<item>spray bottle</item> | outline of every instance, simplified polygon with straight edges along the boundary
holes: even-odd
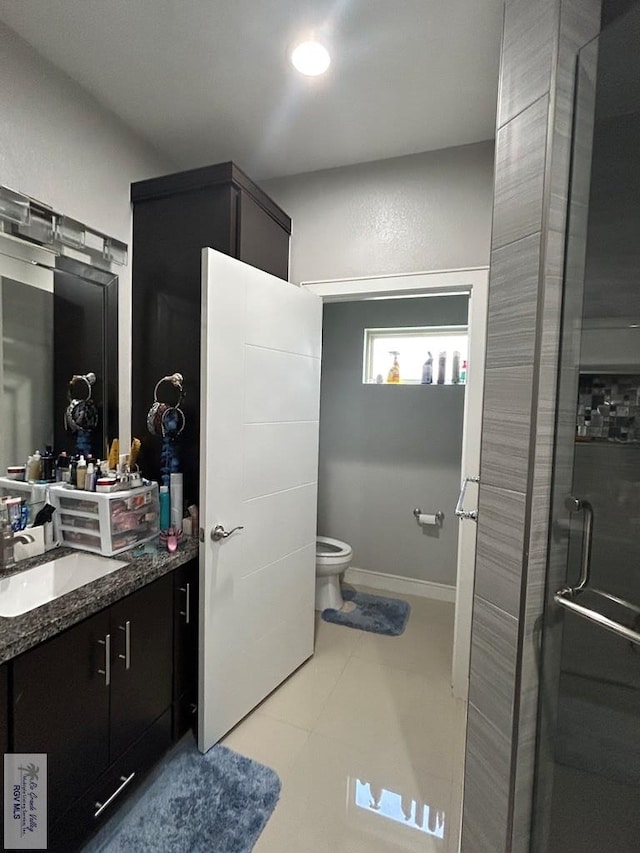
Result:
[[[393,355],[393,362],[392,366],[389,371],[387,379],[387,383],[396,383],[396,384],[400,382],[400,370],[398,360],[399,351],[390,351],[390,354]]]

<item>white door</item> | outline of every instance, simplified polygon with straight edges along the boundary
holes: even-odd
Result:
[[[200,547],[199,748],[204,753],[313,653],[318,445],[322,304],[317,296],[211,249],[202,250],[201,375],[201,456],[200,523],[205,535]],[[212,533],[219,524],[231,535],[213,542]]]

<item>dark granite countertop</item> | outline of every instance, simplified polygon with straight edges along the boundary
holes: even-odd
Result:
[[[26,651],[182,565],[198,555],[198,539],[190,538],[185,540],[174,554],[170,554],[164,549],[158,549],[153,542],[148,544],[143,551],[135,549],[118,555],[112,559],[126,561],[128,565],[24,614],[14,617],[0,617],[0,664]],[[2,580],[17,573],[70,553],[82,553],[66,547],[62,547],[48,552],[42,556],[22,561],[13,569],[0,575],[0,590]]]

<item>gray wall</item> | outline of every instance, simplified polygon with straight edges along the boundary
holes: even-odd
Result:
[[[173,170],[173,166],[142,141],[73,81],[48,62],[4,25],[0,23],[0,116],[0,182],[38,199],[60,211],[131,245],[132,218],[129,197],[129,182]],[[131,314],[130,309],[131,253],[128,266],[116,268],[119,279],[120,386],[121,440],[128,446],[130,395]]]
[[[290,276],[293,282],[364,276],[390,273],[486,266],[489,262],[494,145],[490,141],[481,143],[266,181],[261,185],[293,219]]]
[[[363,334],[366,327],[466,324],[469,299],[457,296],[325,304],[324,309],[320,436],[318,533],[351,543],[354,550],[353,566],[363,569],[451,585],[456,584],[457,522],[453,513],[459,490],[464,394],[464,386],[362,385]],[[411,513],[416,505],[429,513],[442,509],[446,516],[442,528],[420,527]]]

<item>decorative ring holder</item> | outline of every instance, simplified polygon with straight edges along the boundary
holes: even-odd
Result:
[[[96,381],[96,375],[92,372],[85,374],[74,374],[69,382],[67,394],[68,403],[64,417],[64,425],[66,430],[76,434],[76,452],[85,455],[91,454],[91,447],[90,432],[95,429],[98,423],[99,415],[97,407],[92,397],[92,388]]]
[[[177,473],[179,469],[179,461],[176,445],[176,440],[184,430],[186,419],[181,407],[185,395],[183,374],[175,373],[165,376],[157,382],[154,391],[154,401],[147,415],[147,428],[150,434],[162,438],[161,469],[162,485],[169,485],[171,473]],[[174,401],[160,400],[162,387],[167,382],[177,393],[177,397]]]
[[[183,431],[185,424],[185,417],[181,407],[184,397],[183,376],[179,372],[164,377],[157,382],[154,391],[154,401],[147,415],[147,428],[151,434],[160,437],[168,437],[175,438]],[[163,383],[170,383],[179,393],[175,403],[159,400],[158,396]]]

